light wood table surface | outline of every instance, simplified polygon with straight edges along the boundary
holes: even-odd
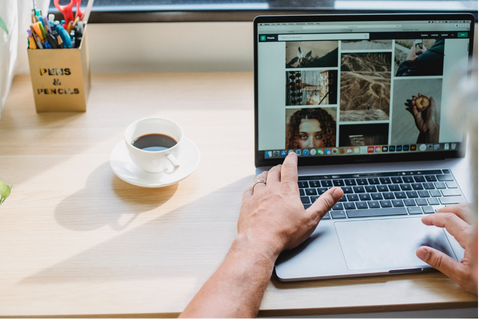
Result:
[[[36,113],[29,76],[16,76],[0,122],[0,179],[13,187],[12,194],[0,207],[0,316],[177,316],[220,264],[236,234],[236,224],[243,190],[251,185],[254,175],[254,117],[252,73],[163,74],[94,75],[86,113]],[[272,278],[262,303],[260,315],[273,316],[336,314],[477,307],[477,298],[467,293],[440,272],[423,274],[289,283],[281,283]],[[198,145],[202,160],[194,173],[178,184],[164,188],[150,189],[130,185],[115,176],[109,164],[110,151],[123,137],[124,129],[134,120],[150,116],[159,116],[173,119],[183,127],[185,135]]]

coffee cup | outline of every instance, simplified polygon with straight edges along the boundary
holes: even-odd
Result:
[[[155,117],[149,117],[140,119],[130,124],[125,131],[125,143],[130,157],[134,164],[144,171],[151,173],[163,173],[170,174],[174,172],[179,168],[180,164],[178,160],[179,151],[183,138],[183,132],[180,126],[173,121],[165,118]]]

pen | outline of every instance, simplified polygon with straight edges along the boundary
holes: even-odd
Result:
[[[74,22],[72,21],[71,20],[68,24],[67,29],[66,29],[68,33],[70,33],[74,26]]]
[[[42,19],[44,27],[45,28],[47,32],[51,32],[52,31],[50,25],[50,24],[46,16],[43,16]]]
[[[53,13],[43,17],[41,11],[36,9],[36,1],[32,0],[32,23],[28,32],[28,48],[33,49],[79,48],[82,39],[86,21],[81,20],[89,17],[93,4],[93,0],[89,0],[85,13],[80,10],[81,0],[70,0],[69,5],[61,6],[57,3],[61,0],[54,0],[55,5],[64,16],[64,20],[56,21]],[[73,10],[76,5],[75,17]]]
[[[43,19],[44,25],[46,26],[47,36],[47,40],[52,47],[53,48],[60,48],[57,39],[58,34],[57,33],[52,27],[49,22],[46,16],[44,16]]]
[[[84,31],[84,23],[83,21],[79,21],[77,25],[77,27],[80,33],[83,35]]]
[[[36,9],[35,9],[36,7],[35,0],[32,0],[32,14],[31,19],[33,24],[34,23],[38,21],[38,19],[36,15]]]
[[[75,35],[75,31],[73,29],[70,33],[70,37],[72,42],[72,47],[75,48],[77,47],[77,39]]]
[[[46,41],[43,43],[45,49],[52,49],[52,46],[48,43],[50,42]]]
[[[60,36],[60,35],[59,36],[58,33],[56,38],[59,46],[59,48],[64,48],[63,42]]]

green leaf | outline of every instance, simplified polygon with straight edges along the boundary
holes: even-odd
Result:
[[[9,34],[7,26],[1,17],[0,18],[0,28],[2,28],[7,34],[7,35]]]
[[[0,204],[2,204],[10,194],[11,192],[11,187],[7,185],[0,180]]]

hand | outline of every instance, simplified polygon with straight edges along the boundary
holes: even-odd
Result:
[[[422,45],[422,47],[417,50],[415,44],[414,44],[411,49],[407,57],[407,59],[413,61],[421,54],[426,51],[428,50]]]
[[[471,293],[478,294],[478,230],[469,219],[471,213],[466,203],[441,208],[434,214],[422,217],[422,222],[427,225],[433,225],[444,228],[456,239],[465,250],[464,257],[460,262],[433,248],[423,246],[418,249],[416,253],[419,258],[440,271],[453,280],[467,291]]]
[[[253,190],[249,188],[243,193],[243,201],[237,226],[239,236],[245,236],[252,245],[271,258],[275,258],[284,250],[296,247],[310,236],[321,219],[343,195],[343,190],[337,187],[331,188],[315,201],[306,211],[301,203],[297,181],[297,157],[296,153],[290,153],[286,158],[283,164],[273,167],[270,171],[259,174],[254,180],[264,179],[267,184],[257,183]]]
[[[412,95],[412,99],[407,101],[405,104],[407,106],[406,110],[410,112],[413,116],[415,121],[416,126],[420,132],[423,137],[421,140],[419,136],[419,142],[438,143],[439,137],[439,126],[437,122],[436,117],[437,113],[435,100],[431,96],[429,99],[430,104],[425,110],[421,111],[418,108],[416,104],[417,97]],[[425,96],[420,93],[418,93],[418,97]]]

